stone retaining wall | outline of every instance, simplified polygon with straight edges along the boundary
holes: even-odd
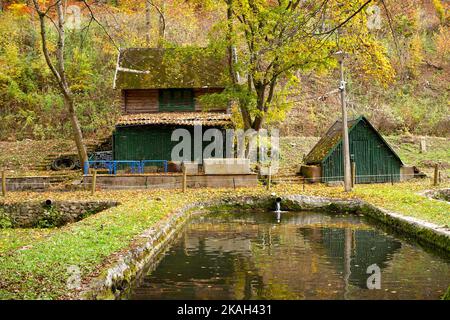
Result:
[[[85,216],[96,213],[111,207],[117,206],[119,202],[109,201],[58,201],[48,205],[44,202],[28,202],[8,204],[0,204],[0,219],[2,219],[4,224],[10,224],[10,227],[17,228],[60,226],[69,223],[81,220]]]
[[[181,174],[168,174],[164,175],[98,175],[96,182],[98,188],[103,189],[162,189],[178,189],[182,187],[183,177]],[[257,174],[225,175],[206,175],[201,174],[197,175],[187,175],[187,188],[219,188],[250,187],[258,185]],[[83,181],[88,187],[92,182],[92,175],[87,175],[83,177]]]
[[[64,181],[64,178],[60,177],[42,176],[32,176],[28,177],[12,177],[6,178],[6,187],[7,191],[44,191]]]

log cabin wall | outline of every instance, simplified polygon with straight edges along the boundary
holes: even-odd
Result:
[[[158,112],[159,104],[159,97],[157,89],[143,90],[122,90],[122,110],[123,114],[132,114],[147,113]]]
[[[126,90],[122,90],[122,114],[129,114],[150,113],[159,112],[159,89],[128,89]],[[193,89],[194,93],[195,103],[195,111],[203,111],[202,107],[198,101],[199,97],[205,94],[212,93],[219,93],[224,89],[218,88],[199,88],[197,89]],[[214,112],[226,112],[226,106],[219,106],[216,108],[207,111]]]

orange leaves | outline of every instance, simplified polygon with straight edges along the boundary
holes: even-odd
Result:
[[[31,8],[30,8],[24,3],[13,3],[7,7],[7,10],[12,12],[16,15],[23,15],[27,14],[31,12]]]

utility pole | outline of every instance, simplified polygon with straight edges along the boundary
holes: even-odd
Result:
[[[340,84],[339,88],[341,95],[342,117],[342,133],[343,155],[344,177],[344,188],[346,192],[350,192],[352,189],[351,166],[348,129],[347,113],[345,95],[346,87],[346,83],[344,77],[344,62],[345,54],[342,50],[335,53],[337,54],[340,66]]]

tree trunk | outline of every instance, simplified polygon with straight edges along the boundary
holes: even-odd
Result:
[[[65,73],[64,54],[65,41],[64,24],[64,17],[62,0],[56,3],[56,7],[58,19],[57,24],[58,40],[56,52],[57,62],[57,69],[52,63],[47,45],[46,27],[45,23],[46,13],[41,11],[38,0],[32,0],[39,17],[42,46],[43,53],[47,64],[57,81],[59,88],[63,96],[65,106],[69,114],[73,131],[74,138],[77,148],[81,166],[88,160],[86,148],[83,141],[82,133],[75,110],[73,96],[67,81]]]
[[[57,55],[57,61],[61,80],[62,84],[63,92],[65,102],[71,121],[73,132],[74,137],[77,148],[81,166],[82,168],[86,161],[88,161],[87,151],[83,142],[83,137],[78,118],[75,111],[73,97],[69,86],[67,82],[65,71],[65,61],[64,57],[65,41],[64,21],[63,2],[58,0],[57,4],[58,26],[58,30],[59,38],[58,36]]]
[[[259,131],[262,127],[265,116],[265,94],[266,88],[267,86],[261,83],[256,83],[255,85],[255,89],[257,96],[257,109],[261,112],[257,115],[256,115],[254,120],[252,124],[252,128],[257,131]]]
[[[166,29],[165,22],[165,16],[164,18],[165,10],[165,0],[161,0],[161,5],[159,11],[159,42],[161,43],[165,38],[165,27]]]
[[[232,37],[233,31],[232,10],[232,0],[227,0],[227,29],[228,53],[228,57],[229,71],[230,75],[233,85],[235,85],[238,83],[236,74],[235,72],[233,56],[233,48]]]
[[[228,30],[227,34],[228,48],[228,57],[229,71],[232,83],[236,88],[239,86],[237,74],[234,64],[235,62],[233,58],[234,52],[232,41],[232,36],[234,31],[233,28],[233,15],[232,10],[233,0],[226,0],[227,8],[227,26]],[[244,126],[244,130],[247,130],[251,128],[251,119],[245,100],[240,98],[239,103],[239,107],[243,120]],[[248,78],[249,88],[251,88],[251,78]]]
[[[145,2],[145,12],[146,30],[146,46],[148,47],[150,46],[150,42],[151,36],[150,38],[151,26],[151,7],[150,0],[144,0]]]
[[[242,98],[239,102],[240,109],[242,118],[243,118],[244,128],[246,130],[252,128],[251,117],[250,113],[248,109],[248,105],[247,104],[248,102],[243,99]],[[249,94],[251,92],[252,82],[251,77],[249,74],[247,77],[247,88]]]
[[[82,168],[84,164],[88,159],[86,148],[83,141],[83,137],[81,129],[78,118],[75,111],[73,101],[71,100],[69,101],[65,99],[65,104],[69,110],[69,114],[73,131],[74,138],[76,145],[80,162]]]

